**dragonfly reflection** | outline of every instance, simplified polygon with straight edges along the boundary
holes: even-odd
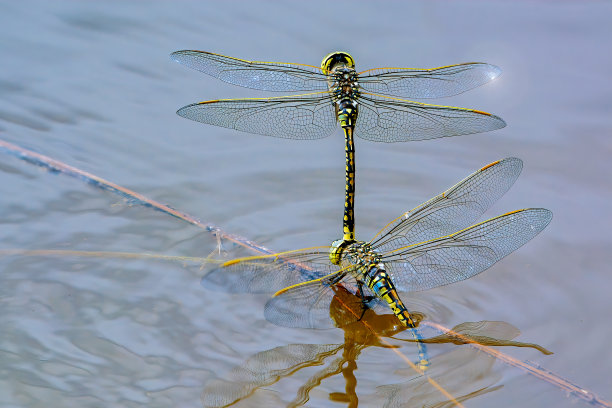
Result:
[[[215,379],[207,383],[202,394],[204,407],[227,407],[250,399],[257,391],[270,386],[285,378],[292,376],[304,368],[322,365],[326,366],[313,374],[301,385],[294,399],[286,405],[292,407],[304,406],[309,400],[311,392],[325,380],[341,374],[344,378],[345,388],[342,392],[329,392],[329,400],[346,403],[350,407],[356,407],[359,401],[355,373],[358,369],[357,361],[361,353],[369,347],[400,348],[399,341],[413,341],[396,337],[407,329],[394,315],[386,314],[380,315],[370,309],[366,311],[361,321],[354,322],[352,318],[346,320],[345,302],[359,303],[359,299],[347,290],[339,288],[330,310],[330,317],[344,330],[344,344],[292,344],[278,347],[255,354],[242,364],[232,369],[225,379]],[[428,378],[433,378],[443,386],[452,388],[452,392],[458,400],[464,400],[494,389],[490,388],[499,378],[491,373],[491,367],[496,358],[469,347],[454,350],[434,357],[435,363],[428,373]],[[484,345],[528,347],[537,349],[544,353],[549,353],[546,349],[534,344],[510,341],[519,334],[517,329],[505,322],[467,322],[457,326],[449,333],[444,333],[420,340],[429,343],[476,343]],[[367,406],[382,406],[387,402],[418,401],[420,406],[441,402],[442,394],[422,385],[428,382],[427,377],[411,371],[409,382],[381,387],[375,395],[363,396],[362,401]],[[381,342],[381,337],[395,341],[392,345]],[[423,317],[416,312],[414,317]],[[488,333],[496,333],[494,338]]]

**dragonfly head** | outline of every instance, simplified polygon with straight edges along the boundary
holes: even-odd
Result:
[[[353,57],[349,54],[345,52],[337,51],[327,55],[323,60],[321,64],[321,69],[327,73],[333,72],[335,68],[341,68],[345,67],[354,70],[355,64]]]
[[[355,241],[351,241],[340,239],[332,242],[330,249],[329,257],[331,263],[335,265],[339,265],[342,258],[342,253],[345,248],[350,244]]]

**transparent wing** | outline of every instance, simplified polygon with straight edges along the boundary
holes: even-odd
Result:
[[[299,328],[315,328],[320,329],[344,326],[360,319],[368,308],[383,305],[366,286],[362,286],[363,294],[367,302],[362,301],[362,297],[357,295],[358,287],[355,279],[348,270],[340,270],[324,277],[287,288],[275,294],[265,305],[265,316],[268,321],[280,326]]]
[[[381,142],[397,142],[414,141],[484,132],[502,128],[506,126],[505,122],[497,116],[477,110],[420,103],[406,100],[392,98],[366,93],[362,93],[359,99],[359,111],[354,133],[363,139]]]
[[[501,69],[496,66],[484,63],[465,63],[430,69],[396,68],[378,68],[359,73],[359,85],[365,90],[373,93],[412,98],[435,98],[456,95],[484,84],[498,77],[501,73]]]
[[[309,248],[269,255],[255,256],[236,259],[228,261],[207,273],[201,281],[204,286],[232,293],[274,293],[284,288],[325,276],[337,271],[338,267],[331,264],[329,260],[329,246]]]
[[[370,243],[374,249],[380,252],[387,252],[395,249],[441,237],[463,229],[471,225],[475,221],[514,184],[522,169],[522,161],[517,158],[507,158],[492,163],[473,173],[447,190],[394,220],[377,233]]]
[[[317,139],[329,136],[336,127],[336,118],[331,99],[327,93],[316,93],[296,96],[291,96],[275,98],[261,98],[214,100],[188,105],[178,110],[177,114],[188,119],[204,123],[238,130],[244,132],[289,139]]]
[[[318,67],[308,65],[277,62],[267,62],[249,61],[225,56],[208,52],[191,50],[183,50],[171,53],[172,59],[191,68],[205,73],[226,82],[236,85],[254,89],[273,91],[324,91],[328,90],[327,77]]]
[[[429,289],[467,279],[483,271],[533,238],[548,225],[552,218],[551,211],[539,208],[514,211],[491,219],[450,235],[382,254],[382,259],[399,291],[415,291]]]

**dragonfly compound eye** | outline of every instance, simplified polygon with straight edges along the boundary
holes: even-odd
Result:
[[[324,58],[321,64],[321,68],[325,71],[332,71],[335,67],[339,66],[343,66],[351,69],[355,69],[355,64],[354,60],[351,55],[345,52],[338,51],[329,54]]]
[[[344,251],[347,247],[356,241],[351,241],[342,239],[333,241],[331,245],[329,254],[330,262],[335,265],[338,265],[342,259]]]

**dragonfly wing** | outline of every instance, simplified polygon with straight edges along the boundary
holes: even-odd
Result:
[[[203,277],[202,282],[204,286],[225,291],[231,293],[274,293],[286,287],[326,276],[333,272],[337,271],[338,267],[331,264],[329,260],[329,247],[317,247],[285,252],[277,254],[248,257],[228,261],[216,268],[211,270]]]
[[[337,327],[341,327],[359,320],[370,306],[380,303],[367,287],[363,287],[364,294],[369,302],[363,303],[361,296],[357,296],[357,282],[351,274],[345,270],[340,270],[321,278],[289,287],[277,293],[265,305],[265,316],[268,321],[280,326],[299,328],[312,328],[321,329]]]
[[[415,98],[434,98],[445,97],[459,94],[484,84],[498,77],[501,73],[501,69],[496,66],[484,63],[463,63],[444,67],[429,69],[395,68],[379,68],[359,73],[359,86],[369,92],[402,97]]]
[[[467,279],[485,270],[533,238],[548,225],[552,218],[552,211],[540,208],[535,208],[515,211],[493,218],[450,235],[404,248],[388,252],[382,255],[382,259],[396,286],[401,291],[419,291],[445,285]]]
[[[362,93],[359,98],[359,112],[354,133],[363,139],[380,142],[399,142],[423,140],[484,132],[504,128],[507,124],[499,117],[485,112],[469,109],[428,104],[370,94]]]
[[[377,251],[386,252],[398,248],[426,241],[464,229],[473,223],[514,184],[522,169],[522,161],[517,158],[507,158],[490,164],[473,173],[447,190],[421,205],[397,218],[379,231],[370,243]]]
[[[254,89],[273,91],[324,91],[328,90],[327,77],[318,67],[306,65],[275,62],[267,62],[249,61],[225,56],[209,52],[189,50],[183,50],[171,53],[172,59],[184,65],[205,73],[226,82],[236,85]]]
[[[177,115],[196,121],[246,132],[282,138],[297,139],[317,139],[329,136],[336,127],[336,118],[331,99],[327,93],[318,93],[299,96],[293,96],[273,98],[232,99],[207,101],[185,106],[177,111]]]

